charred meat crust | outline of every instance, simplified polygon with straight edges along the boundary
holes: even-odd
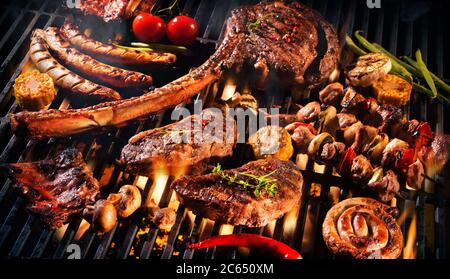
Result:
[[[99,194],[99,184],[83,159],[82,154],[75,149],[68,149],[63,151],[55,157],[41,161],[29,163],[18,163],[5,165],[17,187],[29,201],[28,210],[33,213],[38,215],[42,221],[52,228],[58,228],[68,221],[71,216],[80,214],[86,205],[93,204]]]
[[[146,52],[135,50],[131,50],[117,47],[113,45],[105,44],[89,37],[80,32],[77,26],[73,25],[67,18],[65,23],[60,30],[61,36],[77,49],[106,63],[121,65],[173,65],[176,61],[176,57],[174,54],[154,51],[150,52]]]
[[[236,129],[234,120],[228,117],[222,128],[222,131],[212,131],[212,134],[205,132],[205,127],[216,119],[224,119],[225,117],[222,112],[208,109],[203,111],[201,115],[195,115],[184,119],[178,122],[159,128],[143,132],[131,138],[128,144],[123,148],[119,163],[125,167],[125,171],[135,174],[148,176],[153,171],[155,166],[162,164],[171,168],[178,169],[188,169],[192,168],[197,172],[203,172],[209,162],[232,155],[236,140]]]
[[[266,175],[272,171],[268,170],[273,168],[274,172],[269,176],[276,181],[278,188],[277,194],[271,198],[267,193],[263,193],[260,197],[255,197],[252,191],[245,190],[235,185],[222,182],[218,174],[210,174],[198,176],[185,176],[175,181],[171,184],[171,188],[175,191],[180,202],[195,213],[218,222],[233,225],[241,225],[251,227],[262,227],[268,224],[268,223],[281,217],[292,209],[300,201],[303,182],[302,174],[295,164],[289,161],[282,161],[275,159],[270,159],[266,160],[261,160],[249,163],[237,169],[229,170],[224,172],[231,175],[246,172],[257,175]]]
[[[96,84],[79,76],[63,66],[54,59],[49,52],[44,31],[40,29],[36,29],[32,34],[30,50],[30,57],[33,62],[40,71],[49,74],[57,85],[64,89],[66,89],[76,96],[88,97],[97,100],[106,101],[117,100],[121,99],[120,94],[112,89]]]
[[[71,47],[69,43],[62,38],[58,32],[57,28],[51,27],[45,30],[46,36],[46,40],[52,54],[66,65],[86,76],[90,77],[95,80],[107,85],[118,88],[126,88],[130,87],[137,88],[148,88],[153,82],[152,77],[144,74],[111,66],[98,61],[87,55],[86,55]]]
[[[222,76],[223,71],[234,67],[239,68],[247,61],[253,63],[266,61],[269,67],[283,74],[287,78],[288,83],[306,86],[304,75],[305,71],[317,55],[315,48],[317,44],[317,32],[314,27],[316,23],[312,23],[293,6],[287,5],[281,2],[264,2],[259,4],[236,9],[228,20],[224,39],[216,52],[204,64],[185,76],[143,96],[115,102],[110,102],[84,109],[40,112],[22,112],[10,116],[12,127],[15,132],[22,130],[30,137],[34,139],[40,139],[51,137],[67,136],[105,127],[123,125],[129,121],[149,115],[174,106],[192,97],[198,92],[217,80]],[[281,31],[282,29],[289,30],[293,41],[286,46]],[[310,30],[291,26],[292,19],[290,15],[299,20],[298,24],[304,27],[313,28]],[[258,22],[273,25],[264,32],[258,26]],[[274,20],[278,18],[284,19],[284,21]],[[338,45],[331,49],[339,49]],[[329,77],[323,76],[321,80]]]

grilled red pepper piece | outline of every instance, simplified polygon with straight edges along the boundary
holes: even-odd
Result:
[[[416,137],[415,146],[415,152],[414,157],[416,160],[419,153],[423,146],[426,146],[430,144],[433,138],[433,133],[430,125],[426,122],[421,122],[417,128],[414,136]]]
[[[253,234],[234,234],[230,235],[224,235],[212,237],[208,239],[193,244],[189,244],[188,247],[190,249],[203,249],[215,246],[233,246],[251,248],[260,250],[268,254],[278,258],[285,259],[302,259],[302,256],[298,252],[287,245],[283,243],[270,238],[257,235]]]
[[[353,160],[355,159],[357,155],[354,149],[350,147],[351,148],[348,148],[340,166],[339,170],[339,174],[343,176],[346,176],[350,174],[352,163],[353,165]]]
[[[409,166],[415,162],[415,149],[410,148],[403,151],[399,151],[396,162],[395,167],[397,170],[402,172],[405,173],[407,172]]]

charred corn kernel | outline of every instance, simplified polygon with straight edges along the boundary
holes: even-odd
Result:
[[[377,99],[380,103],[393,105],[399,107],[406,105],[409,101],[412,90],[412,86],[405,80],[399,77],[394,75],[388,74],[373,84],[374,93]]]
[[[14,94],[17,103],[21,108],[32,111],[36,111],[40,110],[45,109],[51,104],[55,97],[55,89],[54,84],[52,79],[49,75],[45,73],[41,73],[37,70],[34,71],[23,73],[15,80],[14,88]]]

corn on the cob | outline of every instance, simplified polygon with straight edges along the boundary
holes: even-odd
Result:
[[[51,77],[47,74],[34,70],[34,71],[23,73],[15,80],[14,89],[14,94],[17,103],[21,108],[32,111],[36,111],[40,110],[45,109],[49,106],[55,97],[55,89],[53,81]]]
[[[374,83],[373,86],[376,98],[380,103],[393,105],[399,107],[401,107],[405,105],[409,102],[412,89],[412,85],[411,85],[405,80],[399,77],[394,75],[389,74]]]

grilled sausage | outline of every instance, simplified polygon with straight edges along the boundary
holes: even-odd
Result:
[[[176,62],[176,58],[175,54],[154,51],[152,52],[133,50],[121,48],[97,41],[85,35],[74,25],[70,23],[67,19],[66,22],[60,30],[61,35],[71,44],[77,49],[98,59],[106,63],[122,65],[149,65],[153,64],[158,65],[171,65]]]
[[[50,54],[45,39],[45,32],[40,29],[36,29],[32,34],[30,50],[30,55],[31,59],[38,69],[42,72],[48,73],[57,85],[64,89],[70,90],[74,94],[90,97],[94,97],[95,99],[104,101],[117,100],[121,99],[119,93],[111,89],[94,83],[79,76],[58,63]]]
[[[121,88],[133,87],[134,88],[144,88],[150,86],[152,83],[152,77],[141,73],[122,69],[111,66],[98,61],[87,55],[86,55],[71,47],[69,43],[62,38],[58,33],[57,28],[51,27],[46,30],[46,40],[51,52],[68,66],[77,70],[87,76],[92,77],[100,82],[114,87]]]

